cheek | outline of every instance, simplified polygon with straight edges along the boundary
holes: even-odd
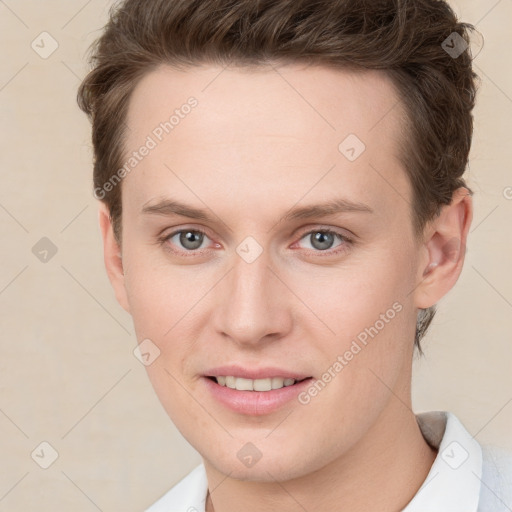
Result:
[[[302,278],[302,293],[308,293],[308,304],[321,321],[309,322],[311,339],[323,339],[323,343],[317,343],[314,349],[321,351],[322,365],[317,369],[323,373],[320,380],[326,382],[330,391],[318,393],[323,395],[318,402],[326,406],[333,401],[344,400],[349,408],[364,415],[366,409],[377,401],[385,399],[389,392],[383,382],[392,387],[410,356],[413,348],[415,321],[411,301],[410,289],[401,262],[393,259],[387,254],[381,258],[342,269],[335,275],[315,280],[317,286],[312,286],[311,278]]]
[[[346,267],[315,270],[295,275],[289,275],[287,279],[294,283],[294,291],[298,297],[303,298],[311,313],[305,313],[303,317],[310,316],[315,321],[314,328],[324,330],[327,335],[331,334],[331,338],[348,342],[360,335],[363,340],[365,331],[375,326],[378,331],[391,331],[395,329],[396,320],[409,297],[410,288],[406,281],[403,270],[388,254],[379,258],[373,258],[352,263]],[[313,322],[308,323],[313,327]]]
[[[180,278],[180,274],[166,265],[140,250],[130,251],[129,246],[126,250],[125,277],[125,286],[132,316],[136,330],[146,337],[162,338],[176,322],[180,318],[186,313],[186,308],[189,301],[186,295],[191,295],[191,288]]]
[[[201,399],[188,389],[188,385],[184,384],[182,376],[179,371],[168,366],[164,356],[154,361],[152,365],[146,367],[147,374],[153,388],[163,408],[176,427],[191,444],[196,447],[203,441],[201,433],[208,432],[218,434],[215,430],[218,426],[209,414],[205,414],[205,409],[200,405]],[[204,447],[202,452],[206,451],[208,447]]]
[[[133,322],[138,342],[148,339],[158,347],[159,355],[155,362],[146,368],[153,385],[162,400],[162,394],[170,394],[170,404],[174,393],[178,397],[179,386],[168,373],[178,376],[190,375],[189,367],[197,336],[197,330],[202,324],[196,321],[201,306],[200,301],[209,288],[206,284],[200,285],[200,278],[196,283],[191,281],[190,276],[166,263],[152,261],[148,258],[133,252],[128,259],[125,283]],[[206,283],[205,278],[201,282]]]

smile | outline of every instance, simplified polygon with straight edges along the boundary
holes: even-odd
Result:
[[[292,378],[274,377],[251,379],[243,377],[225,376],[205,376],[202,381],[206,387],[207,393],[220,405],[237,413],[252,416],[259,416],[273,413],[288,404],[289,406],[298,405],[297,396],[307,388],[310,384],[312,377],[308,377],[297,380]]]
[[[263,392],[268,391],[275,390],[294,385],[297,382],[301,382],[292,378],[276,377],[257,379],[252,379],[230,376],[216,376],[211,378],[216,380],[219,385],[240,391],[259,391]]]

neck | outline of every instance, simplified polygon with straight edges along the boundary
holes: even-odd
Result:
[[[242,481],[227,477],[219,472],[208,461],[204,460],[208,482],[218,482],[213,495],[208,497],[206,504],[206,512],[233,512],[241,510],[248,512],[263,512],[277,510],[284,512],[295,512],[297,507],[308,510],[325,511],[338,509],[356,511],[379,510],[383,512],[402,510],[417,492],[425,480],[436,456],[436,452],[424,440],[412,411],[401,402],[392,398],[390,405],[356,446],[319,470],[291,480],[271,482]]]

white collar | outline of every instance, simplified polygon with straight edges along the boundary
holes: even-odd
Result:
[[[452,512],[477,512],[478,508],[482,473],[482,450],[479,444],[467,431],[454,414],[448,412],[436,411],[417,414],[416,419],[424,437],[431,446],[438,450],[438,454],[423,484],[414,497],[402,512],[420,512],[442,510],[448,510]]]
[[[417,414],[416,419],[424,437],[431,446],[438,450],[438,454],[425,481],[414,497],[402,512],[436,512],[440,511],[461,512],[477,512],[480,492],[482,472],[482,450],[479,444],[467,431],[453,413],[439,411]],[[205,502],[208,486],[204,465],[200,464],[190,473],[151,507],[145,512],[184,511],[205,512]]]

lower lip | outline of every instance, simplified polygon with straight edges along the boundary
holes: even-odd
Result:
[[[272,413],[287,403],[297,398],[298,394],[310,385],[313,379],[309,378],[290,386],[286,386],[279,389],[267,391],[240,391],[232,389],[226,386],[222,386],[210,378],[204,377],[205,384],[213,396],[222,404],[232,410],[239,413],[254,416],[262,415]]]

